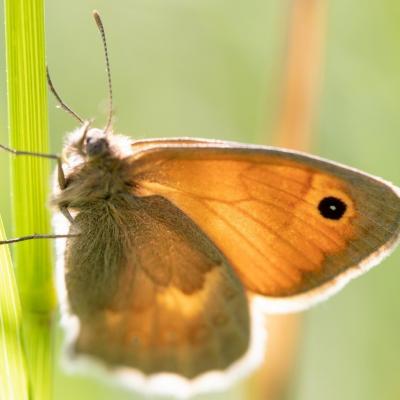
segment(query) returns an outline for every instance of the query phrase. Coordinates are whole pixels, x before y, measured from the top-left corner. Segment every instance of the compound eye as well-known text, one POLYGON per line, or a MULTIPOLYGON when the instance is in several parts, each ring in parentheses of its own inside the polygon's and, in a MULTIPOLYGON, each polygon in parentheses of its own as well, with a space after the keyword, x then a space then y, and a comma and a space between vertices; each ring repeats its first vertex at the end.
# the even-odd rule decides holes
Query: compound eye
POLYGON ((319 202, 318 209, 320 213, 324 218, 334 220, 338 220, 342 218, 346 211, 347 207, 346 203, 338 197, 331 196, 327 196, 329 197, 325 197, 319 202))
POLYGON ((86 142, 86 152, 88 156, 98 156, 104 154, 108 151, 109 147, 107 139, 103 137, 99 138, 87 137, 86 142))

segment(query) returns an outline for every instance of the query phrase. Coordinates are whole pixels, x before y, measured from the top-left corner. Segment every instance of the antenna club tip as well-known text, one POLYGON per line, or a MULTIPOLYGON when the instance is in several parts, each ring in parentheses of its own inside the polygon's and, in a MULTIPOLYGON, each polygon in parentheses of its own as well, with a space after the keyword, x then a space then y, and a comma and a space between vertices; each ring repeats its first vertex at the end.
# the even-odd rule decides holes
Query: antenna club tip
POLYGON ((96 23, 98 26, 102 26, 102 23, 100 15, 98 11, 97 10, 93 10, 92 14, 94 18, 96 23))

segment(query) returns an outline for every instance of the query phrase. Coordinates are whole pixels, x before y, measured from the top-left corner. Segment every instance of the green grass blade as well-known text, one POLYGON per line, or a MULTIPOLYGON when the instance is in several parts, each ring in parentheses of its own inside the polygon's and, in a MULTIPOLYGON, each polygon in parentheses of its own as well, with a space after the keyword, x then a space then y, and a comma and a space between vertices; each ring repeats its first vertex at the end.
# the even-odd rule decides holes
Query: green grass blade
MULTIPOLYGON (((48 130, 47 97, 45 75, 44 10, 43 0, 5 0, 7 72, 9 130, 11 146, 17 149, 44 152, 48 152, 48 130)), ((51 398, 52 358, 52 336, 51 329, 55 300, 53 285, 52 261, 50 243, 44 240, 38 241, 33 240, 14 245, 15 252, 16 274, 21 300, 23 323, 23 335, 27 356, 27 362, 32 390, 33 399, 46 400, 51 398)), ((50 233, 48 214, 45 207, 48 195, 47 190, 49 179, 49 161, 27 156, 13 158, 12 169, 12 202, 14 225, 14 235, 18 236, 35 233, 50 233)))
MULTIPOLYGON (((12 264, 8 246, 4 245, 0 247, 0 399, 15 399, 26 400, 29 398, 28 389, 28 380, 25 367, 25 363, 21 333, 21 307, 12 264)), ((4 228, 0 217, 0 241, 5 239, 4 228)))

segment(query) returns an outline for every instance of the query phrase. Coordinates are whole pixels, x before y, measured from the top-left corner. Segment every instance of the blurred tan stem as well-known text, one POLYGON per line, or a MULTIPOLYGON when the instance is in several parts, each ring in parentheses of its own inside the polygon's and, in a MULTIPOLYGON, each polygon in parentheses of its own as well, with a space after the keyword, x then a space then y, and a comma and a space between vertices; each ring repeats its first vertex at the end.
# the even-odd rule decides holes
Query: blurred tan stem
MULTIPOLYGON (((327 1, 323 0, 293 0, 291 4, 288 27, 287 51, 285 57, 285 68, 282 80, 282 87, 281 108, 278 116, 277 127, 274 133, 274 145, 301 150, 309 150, 311 146, 314 121, 316 117, 321 74, 323 47, 325 36, 325 25, 327 1)), ((269 400, 281 400, 287 398, 289 390, 298 348, 298 340, 301 324, 301 314, 268 316, 267 320, 268 340, 264 364, 248 383, 252 399, 269 400)))
POLYGON ((274 139, 275 145, 301 150, 309 150, 313 131, 313 124, 316 116, 323 58, 323 45, 325 37, 325 24, 327 4, 326 0, 293 0, 291 10, 286 57, 286 65, 283 78, 281 107, 274 139))

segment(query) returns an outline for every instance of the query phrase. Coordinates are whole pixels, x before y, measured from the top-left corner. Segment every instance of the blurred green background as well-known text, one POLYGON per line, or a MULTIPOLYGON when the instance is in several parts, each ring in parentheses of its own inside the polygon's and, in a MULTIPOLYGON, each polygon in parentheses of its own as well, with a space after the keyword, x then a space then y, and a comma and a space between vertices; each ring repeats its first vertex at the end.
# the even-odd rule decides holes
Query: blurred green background
MULTIPOLYGON (((194 136, 262 143, 267 143, 277 122, 291 1, 279 0, 224 1, 220 0, 140 0, 96 1, 82 0, 47 1, 47 57, 54 83, 66 102, 85 118, 95 117, 99 127, 104 124, 107 107, 105 69, 101 45, 91 14, 97 8, 103 16, 110 51, 116 114, 115 130, 136 138, 175 136, 194 136)), ((350 1, 336 0, 328 2, 327 31, 324 56, 322 89, 314 127, 314 153, 353 166, 400 184, 400 23, 400 3, 395 0, 350 1)), ((353 400, 400 399, 400 250, 378 267, 352 283, 336 296, 306 313, 301 334, 298 354, 287 398, 295 400, 353 400)), ((56 354, 55 399, 150 399, 85 376, 67 375, 61 367, 56 354)), ((54 100, 49 97, 51 148, 56 152, 61 150, 63 134, 75 127, 75 120, 55 108, 54 100)), ((8 175, 8 156, 0 153, 0 211, 10 233, 8 175)), ((1 56, 0 141, 6 144, 5 58, 1 56)), ((240 383, 228 392, 198 397, 211 400, 252 398, 240 383)), ((63 335, 58 332, 58 348, 63 335)))

